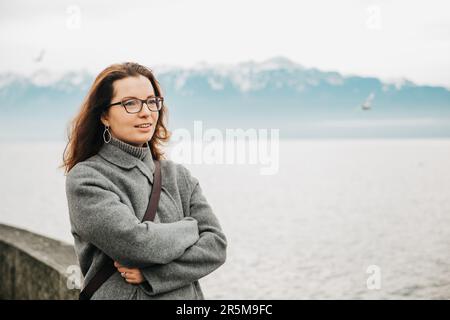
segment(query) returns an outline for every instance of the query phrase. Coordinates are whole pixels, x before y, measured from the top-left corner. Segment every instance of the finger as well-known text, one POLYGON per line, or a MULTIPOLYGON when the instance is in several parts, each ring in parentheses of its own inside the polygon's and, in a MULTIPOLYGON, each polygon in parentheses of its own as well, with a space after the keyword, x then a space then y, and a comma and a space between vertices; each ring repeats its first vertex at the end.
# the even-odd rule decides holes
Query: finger
POLYGON ((129 283, 138 284, 142 284, 140 283, 144 282, 144 280, 136 278, 137 279, 135 279, 131 282, 129 283))
POLYGON ((121 265, 119 265, 115 268, 123 268, 129 270, 140 270, 138 268, 134 268, 128 267, 121 265))
POLYGON ((123 272, 121 273, 122 277, 123 277, 127 279, 132 279, 137 277, 135 275, 128 272, 123 273, 123 272))
POLYGON ((138 278, 139 275, 136 273, 131 273, 127 272, 128 279, 129 278, 133 278, 134 279, 138 278))
POLYGON ((137 279, 133 278, 126 278, 125 280, 129 283, 137 283, 137 279))
POLYGON ((121 272, 121 276, 127 279, 132 279, 136 278, 136 274, 125 271, 126 272, 121 272))

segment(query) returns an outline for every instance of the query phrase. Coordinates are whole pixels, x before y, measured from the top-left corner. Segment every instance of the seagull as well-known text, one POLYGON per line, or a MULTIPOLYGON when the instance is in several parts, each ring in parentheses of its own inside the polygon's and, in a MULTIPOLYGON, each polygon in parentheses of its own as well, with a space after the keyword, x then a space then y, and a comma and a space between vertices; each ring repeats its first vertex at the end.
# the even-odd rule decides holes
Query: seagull
POLYGON ((361 106, 362 110, 366 111, 367 110, 371 110, 371 105, 373 98, 374 100, 374 96, 375 96, 373 92, 366 98, 366 99, 361 106))
POLYGON ((44 57, 45 51, 46 50, 42 49, 37 57, 33 59, 34 61, 34 62, 38 63, 42 61, 43 57, 44 57))

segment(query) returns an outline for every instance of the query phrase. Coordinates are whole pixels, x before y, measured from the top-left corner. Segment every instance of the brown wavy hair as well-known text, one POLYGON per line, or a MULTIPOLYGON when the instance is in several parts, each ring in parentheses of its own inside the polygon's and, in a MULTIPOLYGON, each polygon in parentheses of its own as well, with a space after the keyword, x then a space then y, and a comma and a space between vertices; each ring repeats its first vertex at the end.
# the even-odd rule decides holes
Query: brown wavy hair
MULTIPOLYGON (((104 142, 103 137, 103 132, 104 128, 100 119, 110 103, 113 96, 113 85, 114 81, 125 78, 142 75, 149 79, 152 85, 156 96, 163 96, 161 87, 154 75, 151 69, 137 63, 131 62, 110 65, 106 68, 97 76, 89 90, 81 106, 79 113, 71 120, 67 131, 68 141, 63 154, 63 164, 58 168, 65 168, 65 175, 78 163, 98 153, 104 142)), ((165 158, 161 146, 170 139, 170 133, 166 126, 167 109, 165 103, 161 108, 155 130, 149 144, 153 159, 160 160, 165 158)))

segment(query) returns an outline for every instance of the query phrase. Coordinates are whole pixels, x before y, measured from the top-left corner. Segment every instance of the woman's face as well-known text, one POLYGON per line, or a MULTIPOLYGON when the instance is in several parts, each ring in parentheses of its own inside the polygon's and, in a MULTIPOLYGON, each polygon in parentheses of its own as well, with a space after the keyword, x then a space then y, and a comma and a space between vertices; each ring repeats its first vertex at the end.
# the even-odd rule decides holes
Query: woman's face
MULTIPOLYGON (((152 111, 144 104, 140 112, 132 114, 128 113, 122 105, 111 106, 108 110, 106 114, 101 117, 102 123, 108 126, 111 133, 115 138, 136 146, 143 146, 146 142, 150 140, 153 135, 159 115, 159 112, 152 111), (145 123, 150 123, 150 129, 143 129, 135 127, 145 123)), ((149 79, 141 75, 134 77, 128 77, 114 81, 113 85, 114 91, 113 97, 111 103, 121 102, 124 97, 134 97, 144 100, 150 96, 155 96, 153 87, 149 79)))

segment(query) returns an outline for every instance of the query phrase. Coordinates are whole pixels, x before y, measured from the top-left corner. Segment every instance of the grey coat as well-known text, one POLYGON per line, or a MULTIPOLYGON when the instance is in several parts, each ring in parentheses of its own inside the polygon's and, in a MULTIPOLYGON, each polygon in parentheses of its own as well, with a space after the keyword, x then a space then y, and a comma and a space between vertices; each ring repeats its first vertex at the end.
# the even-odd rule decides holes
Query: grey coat
POLYGON ((162 190, 156 215, 153 222, 141 222, 147 207, 153 182, 154 163, 150 153, 141 160, 114 145, 104 144, 98 154, 76 164, 66 176, 66 192, 72 232, 77 256, 84 279, 83 288, 98 270, 107 256, 127 267, 139 268, 147 281, 138 285, 127 283, 118 271, 103 284, 91 298, 96 299, 205 299, 198 280, 214 271, 226 261, 227 241, 218 220, 203 194, 198 180, 192 176, 187 168, 170 160, 161 160, 162 190))

